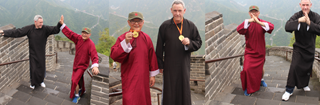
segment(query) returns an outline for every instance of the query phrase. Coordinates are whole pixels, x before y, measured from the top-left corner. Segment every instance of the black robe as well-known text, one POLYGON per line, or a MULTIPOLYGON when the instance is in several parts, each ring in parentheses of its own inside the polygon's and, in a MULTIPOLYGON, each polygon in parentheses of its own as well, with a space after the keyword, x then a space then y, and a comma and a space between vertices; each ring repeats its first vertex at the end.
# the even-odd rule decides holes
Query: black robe
POLYGON ((36 86, 40 85, 40 83, 42 83, 44 79, 46 69, 45 64, 45 52, 46 44, 48 36, 54 34, 58 34, 60 31, 61 24, 59 23, 58 22, 57 26, 49 26, 43 25, 41 29, 36 29, 34 24, 30 25, 20 28, 16 29, 4 30, 4 36, 7 37, 22 37, 26 35, 27 35, 29 43, 29 57, 30 73, 30 77, 31 85, 36 86))
MULTIPOLYGON (((178 38, 180 34, 172 18, 163 22, 159 29, 158 37, 157 41, 156 54, 157 56, 159 69, 163 69, 163 92, 162 96, 163 98, 162 105, 191 105, 191 98, 189 80, 190 82, 190 60, 191 52, 196 51, 201 47, 202 43, 201 38, 197 29, 193 22, 183 18, 183 29, 182 36, 190 38, 190 44, 187 46, 189 50, 185 50, 184 46, 178 38)), ((181 22, 177 25, 181 28, 181 22)))
POLYGON ((305 23, 300 23, 300 27, 298 31, 298 24, 299 24, 298 20, 299 18, 304 16, 303 12, 301 11, 300 11, 296 13, 287 21, 285 28, 286 31, 290 33, 294 31, 295 35, 295 42, 293 45, 293 50, 292 61, 291 63, 287 81, 287 86, 294 87, 295 85, 299 89, 304 88, 302 87, 308 86, 310 78, 311 73, 312 75, 312 70, 314 58, 315 48, 315 43, 316 35, 320 35, 320 17, 317 13, 310 11, 308 15, 310 19, 311 23, 310 22, 309 30, 307 30, 307 26, 309 26, 305 23))

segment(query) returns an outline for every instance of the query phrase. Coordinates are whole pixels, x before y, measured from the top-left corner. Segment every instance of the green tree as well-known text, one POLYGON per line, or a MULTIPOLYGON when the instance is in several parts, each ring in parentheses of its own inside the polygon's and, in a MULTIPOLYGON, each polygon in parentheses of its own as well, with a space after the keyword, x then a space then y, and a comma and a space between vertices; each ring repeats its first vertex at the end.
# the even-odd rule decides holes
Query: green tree
POLYGON ((289 46, 293 47, 293 45, 295 42, 295 33, 294 35, 295 32, 293 30, 291 39, 289 45, 289 46))
MULTIPOLYGON (((113 38, 115 37, 109 35, 109 28, 105 28, 104 31, 100 32, 99 33, 99 40, 97 45, 96 46, 97 52, 98 52, 107 56, 110 56, 111 48, 114 44, 116 42, 116 38, 113 38)), ((113 60, 109 57, 109 64, 112 64, 113 60)))
POLYGON ((59 35, 55 35, 55 40, 60 41, 68 41, 73 43, 73 41, 72 41, 66 37, 62 37, 59 35))

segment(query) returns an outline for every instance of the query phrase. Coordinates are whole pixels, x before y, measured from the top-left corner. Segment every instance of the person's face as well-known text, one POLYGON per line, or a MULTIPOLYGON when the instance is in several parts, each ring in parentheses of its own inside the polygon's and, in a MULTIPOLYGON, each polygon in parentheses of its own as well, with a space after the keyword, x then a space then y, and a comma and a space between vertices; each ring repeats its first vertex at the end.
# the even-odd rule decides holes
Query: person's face
POLYGON ((313 4, 309 1, 311 0, 301 0, 301 2, 299 4, 301 8, 302 11, 308 13, 309 13, 310 9, 312 5, 313 4))
POLYGON ((42 28, 43 24, 43 19, 39 18, 41 19, 36 20, 38 21, 33 21, 35 22, 35 26, 38 30, 38 28, 42 28))
POLYGON ((249 11, 249 14, 252 19, 252 15, 253 15, 258 18, 260 14, 260 12, 256 10, 253 10, 249 11))
POLYGON ((175 21, 180 23, 182 21, 183 17, 184 14, 186 10, 183 6, 182 4, 173 4, 171 10, 171 12, 173 16, 173 18, 175 21))
POLYGON ((141 30, 144 23, 144 20, 137 18, 129 20, 128 19, 128 23, 131 29, 134 30, 141 30))
POLYGON ((83 40, 86 40, 90 38, 91 34, 92 33, 88 34, 87 32, 82 31, 81 35, 82 35, 83 40))

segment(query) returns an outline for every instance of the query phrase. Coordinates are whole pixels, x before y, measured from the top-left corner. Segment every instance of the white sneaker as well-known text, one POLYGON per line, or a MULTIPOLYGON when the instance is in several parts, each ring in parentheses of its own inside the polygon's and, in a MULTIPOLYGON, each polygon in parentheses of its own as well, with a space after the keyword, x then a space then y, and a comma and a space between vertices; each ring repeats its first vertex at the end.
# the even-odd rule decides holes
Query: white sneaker
POLYGON ((30 88, 33 89, 36 87, 31 85, 30 84, 30 88))
POLYGON ((43 81, 41 84, 42 85, 40 86, 45 88, 46 86, 43 81))
POLYGON ((302 89, 305 91, 311 91, 311 89, 307 86, 302 89))
POLYGON ((283 101, 288 101, 290 97, 290 96, 293 94, 286 91, 283 95, 282 98, 283 101))

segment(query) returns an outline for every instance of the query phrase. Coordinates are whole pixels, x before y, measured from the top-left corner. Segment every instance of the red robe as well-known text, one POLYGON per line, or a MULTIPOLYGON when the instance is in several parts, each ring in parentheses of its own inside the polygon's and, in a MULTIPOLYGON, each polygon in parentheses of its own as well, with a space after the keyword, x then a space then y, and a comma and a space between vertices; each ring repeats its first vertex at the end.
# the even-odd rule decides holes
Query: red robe
POLYGON ((264 29, 260 24, 254 22, 250 23, 248 27, 246 27, 246 21, 241 24, 237 27, 237 30, 239 34, 245 35, 246 43, 246 47, 245 49, 243 70, 240 75, 241 77, 242 86, 243 90, 247 89, 247 93, 250 94, 260 89, 261 79, 262 79, 263 67, 265 60, 265 33, 267 32, 271 34, 274 28, 274 26, 272 23, 259 19, 259 21, 264 22, 266 26, 264 29))
POLYGON ((116 42, 112 47, 110 56, 113 60, 121 63, 121 69, 122 89, 123 101, 123 105, 151 105, 151 100, 149 82, 149 71, 151 76, 155 75, 159 72, 158 67, 157 59, 155 53, 151 38, 145 33, 141 31, 140 31, 138 37, 131 40, 130 43, 131 44, 133 49, 129 52, 125 52, 122 44, 125 44, 125 34, 129 32, 127 32, 118 37, 117 41, 116 42))
POLYGON ((76 50, 73 67, 73 71, 71 80, 72 82, 71 87, 70 98, 73 98, 76 87, 78 84, 79 82, 79 87, 82 89, 81 94, 83 94, 85 90, 84 80, 83 79, 83 75, 85 71, 88 67, 90 62, 90 57, 93 65, 97 65, 99 60, 95 46, 93 42, 90 38, 86 40, 83 40, 82 36, 75 33, 66 26, 62 29, 63 34, 75 43, 76 50))

